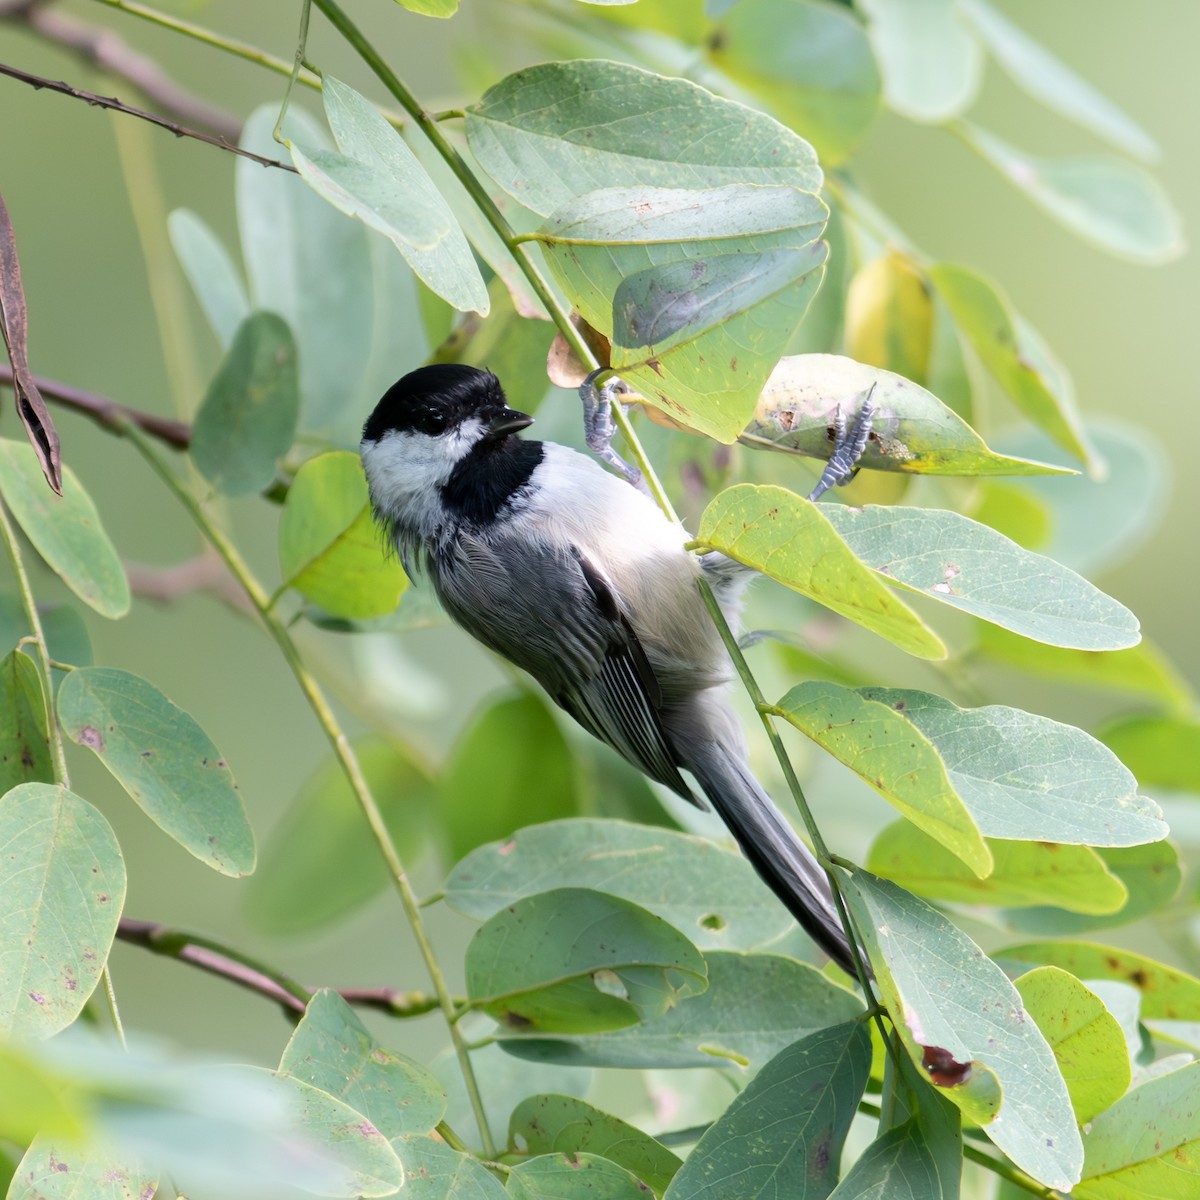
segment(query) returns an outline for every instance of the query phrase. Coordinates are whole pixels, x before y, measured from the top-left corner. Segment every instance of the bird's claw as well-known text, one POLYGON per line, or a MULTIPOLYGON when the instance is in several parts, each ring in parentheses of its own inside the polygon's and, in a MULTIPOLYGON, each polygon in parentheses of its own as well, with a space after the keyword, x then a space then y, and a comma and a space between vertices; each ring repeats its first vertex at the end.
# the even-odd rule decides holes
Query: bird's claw
POLYGON ((641 472, 622 458, 611 446, 617 429, 613 416, 613 407, 617 393, 626 390, 624 383, 616 376, 611 376, 597 391, 594 381, 609 368, 600 368, 589 373, 578 389, 582 404, 585 440, 589 450, 611 467, 628 482, 638 487, 644 487, 641 472))
POLYGON ((834 444, 826 467, 808 499, 815 502, 826 491, 833 487, 844 485, 854 477, 871 431, 875 412, 873 398, 874 384, 864 399, 853 425, 848 430, 845 417, 839 404, 835 418, 835 433, 834 444))

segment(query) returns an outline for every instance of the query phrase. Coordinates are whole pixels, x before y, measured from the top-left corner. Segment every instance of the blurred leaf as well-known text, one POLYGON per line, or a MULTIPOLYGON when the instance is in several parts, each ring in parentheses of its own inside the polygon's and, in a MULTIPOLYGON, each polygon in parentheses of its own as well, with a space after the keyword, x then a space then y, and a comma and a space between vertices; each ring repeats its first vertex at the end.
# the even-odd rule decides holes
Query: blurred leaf
POLYGON ((756 1070, 797 1038, 860 1015, 863 1003, 855 993, 835 983, 811 965, 780 955, 711 951, 705 955, 710 987, 700 995, 690 997, 657 1019, 598 1035, 567 1038, 521 1037, 516 1030, 506 1030, 501 1043, 510 1054, 545 1062, 636 1068, 659 1067, 735 1067, 756 1070))
POLYGON ((841 162, 858 145, 879 109, 881 79, 862 25, 848 12, 834 6, 805 0, 742 0, 725 13, 707 41, 711 60, 736 82, 759 98, 777 117, 811 141, 821 161, 828 166, 841 162))
POLYGON ((967 1064, 977 1064, 995 1077, 1003 1091, 999 1117, 983 1124, 984 1133, 1020 1168, 1048 1187, 1069 1189, 1078 1177, 1083 1152, 1064 1081, 1048 1044, 1025 1012, 1019 995, 1002 972, 977 946, 933 908, 892 884, 857 869, 850 877, 847 895, 869 952, 889 1011, 904 1018, 895 1025, 911 1058, 921 1070, 944 1059, 968 1072, 955 1086, 942 1086, 942 1093, 972 1115, 970 1090, 975 1081, 967 1064))
POLYGON ((190 209, 175 209, 168 217, 168 231, 175 253, 205 315, 223 349, 229 348, 239 327, 251 314, 250 304, 240 275, 224 245, 207 224, 190 209))
POLYGON ((457 12, 460 0, 397 0, 405 8, 418 14, 436 18, 447 18, 452 16, 457 12))
POLYGON ((0 957, 0 1036, 46 1038, 74 1022, 98 983, 110 949, 125 898, 126 873, 119 845, 107 821, 96 809, 64 788, 42 783, 26 783, 0 797, 0 844, 6 850, 0 858, 0 944, 8 949, 0 957))
POLYGON ((468 244, 446 202, 403 139, 369 101, 345 84, 326 74, 322 82, 325 110, 340 152, 288 142, 293 161, 305 181, 336 208, 390 239, 411 267, 431 289, 461 311, 488 312, 488 295, 468 244))
POLYGON ((190 453, 198 469, 219 492, 236 496, 252 494, 266 489, 275 479, 278 461, 292 445, 299 409, 297 348, 286 322, 271 312, 255 312, 239 326, 230 349, 209 386, 195 418, 190 453))
POLYGON ((445 901, 455 910, 482 921, 524 897, 563 886, 585 887, 619 896, 663 917, 701 949, 749 949, 770 944, 794 926, 791 916, 773 898, 745 858, 698 836, 610 820, 577 818, 519 829, 510 839, 478 847, 452 870, 444 885, 445 901))
POLYGON ((1041 642, 1087 650, 1117 650, 1136 644, 1140 637, 1138 620, 1126 607, 1065 566, 1023 548, 986 526, 948 510, 874 505, 861 508, 833 504, 824 509, 831 524, 858 558, 892 582, 1041 642))
MULTIPOLYGON (((1048 507, 1021 482, 1011 483, 988 480, 981 483, 974 493, 973 501, 965 514, 980 523, 987 525, 1029 550, 1043 550, 1051 535, 1051 517, 1048 507)), ((1047 652, 1042 645, 1035 649, 1039 655, 1047 652)))
POLYGON ((548 1154, 517 1164, 509 1175, 505 1190, 512 1200, 644 1200, 648 1189, 633 1174, 617 1164, 597 1155, 582 1153, 578 1154, 548 1154))
MULTIPOLYGON (((38 1134, 70 1142, 81 1141, 89 1121, 85 1102, 71 1090, 68 1080, 17 1045, 0 1045, 0 1139, 24 1146, 38 1134)), ((0 1181, 3 1181, 3 1164, 0 1162, 0 1181)))
POLYGON ((570 1155, 586 1152, 602 1156, 628 1170, 651 1189, 656 1196, 661 1194, 681 1165, 681 1160, 664 1146, 639 1129, 572 1096, 559 1094, 540 1094, 526 1099, 513 1110, 508 1127, 509 1147, 515 1152, 532 1155, 558 1153, 570 1155))
POLYGON ((6 1200, 147 1200, 157 1194, 157 1178, 152 1174, 131 1166, 132 1156, 124 1158, 100 1146, 80 1146, 69 1141, 64 1144, 51 1132, 34 1139, 22 1157, 6 1200))
POLYGON ((984 276, 962 265, 943 263, 931 267, 929 277, 963 336, 1010 399, 1030 420, 1096 474, 1104 465, 1084 430, 1069 376, 1034 332, 1012 309, 1006 295, 984 276))
POLYGON ((614 62, 591 60, 540 64, 509 75, 467 110, 468 142, 485 171, 522 204, 545 217, 587 193, 603 188, 642 187, 709 189, 731 184, 785 185, 816 193, 823 182, 813 147, 766 115, 717 97, 693 83, 614 62))
POLYGON ((985 0, 958 0, 958 10, 983 41, 996 60, 1017 86, 1044 106, 1134 156, 1148 161, 1158 157, 1158 148, 1148 134, 1125 113, 985 0))
POLYGON ((145 680, 121 669, 86 667, 71 672, 58 691, 58 714, 65 733, 76 743, 92 750, 151 820, 199 860, 223 874, 238 877, 252 873, 256 859, 254 837, 232 773, 216 747, 192 717, 145 680))
POLYGON ((506 1200, 509 1196, 502 1183, 474 1156, 452 1150, 443 1142, 432 1137, 405 1135, 394 1140, 393 1144, 406 1169, 407 1176, 403 1193, 407 1200, 506 1200))
POLYGON ((0 494, 32 544, 47 564, 80 599, 106 618, 125 616, 130 606, 129 586, 120 560, 102 525, 98 512, 70 467, 63 466, 62 496, 55 495, 47 490, 37 457, 30 446, 0 438, 0 494))
POLYGON ((1159 1200, 1188 1200, 1200 1185, 1200 1109, 1195 1102, 1200 1083, 1200 1062, 1193 1062, 1139 1085, 1094 1119, 1085 1140, 1084 1178, 1071 1195, 1082 1200, 1140 1200, 1144 1197, 1159 1200))
POLYGON ((371 512, 367 486, 358 454, 347 451, 333 451, 316 456, 302 465, 290 487, 279 526, 279 554, 284 586, 292 587, 330 614, 359 619, 393 612, 409 582, 395 556, 387 557, 371 512))
POLYGON ((1180 216, 1160 184, 1142 167, 1110 154, 1048 159, 1026 154, 978 126, 964 122, 959 126, 968 143, 1037 205, 1077 235, 1116 256, 1146 265, 1157 265, 1178 258, 1186 248, 1180 216))
POLYGON ((1156 803, 1137 794, 1136 781, 1106 748, 1082 730, 1016 709, 994 705, 965 710, 936 695, 904 689, 863 688, 862 696, 894 707, 932 742, 944 761, 949 778, 985 837, 1022 840, 1039 840, 1096 846, 1135 845, 1159 840, 1169 833, 1156 803))
MULTIPOLYGON (((38 604, 39 617, 51 657, 56 662, 78 666, 90 665, 92 660, 91 644, 86 625, 77 610, 68 604, 38 604)), ((32 634, 21 599, 16 594, 0 592, 0 647, 15 647, 19 640, 32 634)), ((64 673, 52 667, 56 683, 64 673)))
MULTIPOLYGON (((1114 912, 1106 914, 1086 914, 1080 911, 1067 912, 1061 907, 1034 907, 1004 914, 1007 925, 1015 931, 1036 935, 1041 934, 1058 936, 1075 935, 1086 931, 1127 924, 1165 907, 1178 893, 1182 878, 1178 853, 1170 842, 1165 840, 1145 845, 1126 847, 1103 847, 1095 851, 1112 874, 1123 883, 1128 892, 1128 901, 1114 912)), ((1052 904, 1063 906, 1063 898, 1052 898, 1052 904)))
POLYGON ((936 1161, 928 1146, 926 1133, 917 1119, 913 1118, 880 1133, 866 1148, 829 1195, 829 1200, 859 1200, 863 1198, 908 1197, 935 1200, 957 1196, 957 1190, 947 1193, 946 1186, 954 1187, 958 1181, 940 1180, 936 1161))
POLYGON ((976 39, 960 20, 956 0, 860 0, 859 6, 869 19, 868 32, 883 78, 884 100, 892 110, 916 122, 943 123, 968 108, 975 98, 982 72, 983 55, 976 39))
POLYGON ((961 861, 912 824, 903 820, 886 826, 872 844, 867 863, 868 869, 922 896, 959 903, 1021 906, 1054 903, 1078 913, 1116 912, 1129 897, 1120 879, 1109 872, 1099 854, 1089 847, 1034 841, 989 840, 988 845, 996 863, 987 878, 976 878, 961 861))
MULTIPOLYGON (((290 934, 328 924, 361 907, 388 887, 389 873, 340 763, 330 756, 311 776, 269 837, 259 867, 248 885, 247 913, 257 928, 272 934, 290 934)), ((427 839, 435 788, 427 767, 405 742, 383 735, 369 735, 352 743, 360 767, 401 858, 407 863, 417 858, 427 839)))
POLYGON ((1174 968, 1127 950, 1091 942, 1075 941, 1046 941, 1025 943, 995 952, 996 960, 1026 966, 1041 964, 1060 967, 1083 980, 1113 980, 1134 986, 1142 996, 1141 1011, 1144 1018, 1185 1021, 1200 1021, 1200 980, 1174 968))
POLYGON ((684 999, 707 988, 705 961, 693 945, 666 921, 622 899, 586 889, 562 888, 521 899, 490 919, 474 934, 466 954, 467 991, 473 1007, 487 1013, 509 1028, 550 1033, 592 1032, 618 1028, 661 1015, 684 999))
POLYGON ((378 1045, 349 1005, 335 991, 320 989, 314 995, 285 1049, 278 1070, 319 1089, 364 1115, 387 1138, 431 1132, 445 1114, 446 1096, 437 1081, 421 1064, 378 1045))
POLYGON ((1046 1036, 1064 1077, 1078 1124, 1085 1126, 1124 1094, 1130 1083, 1131 1070, 1121 1026, 1108 1011, 1099 997, 1072 975, 1056 967, 1042 967, 1021 976, 1014 982, 1026 1010, 1046 1036))
POLYGON ((845 312, 845 344, 848 357, 862 363, 893 372, 918 384, 927 383, 934 324, 934 307, 928 285, 908 259, 893 249, 861 266, 850 283, 845 312))
POLYGON ((0 795, 25 782, 53 783, 54 771, 49 748, 46 721, 46 709, 40 674, 32 659, 20 651, 13 650, 0 661, 0 795))
POLYGON ((839 409, 851 421, 870 391, 874 411, 872 431, 860 464, 870 470, 969 476, 1067 474, 1071 471, 1044 463, 996 454, 987 447, 979 435, 931 393, 895 373, 832 354, 804 354, 781 358, 760 394, 755 414, 738 439, 748 446, 828 459, 832 445, 831 431, 839 409))
POLYGON ((933 744, 895 707, 869 699, 860 693, 828 682, 808 682, 791 689, 773 710, 867 782, 908 819, 968 867, 973 876, 983 877, 992 871, 992 855, 966 807, 954 789, 941 758, 933 744))
POLYGON ((919 657, 936 659, 946 656, 941 641, 853 555, 816 504, 780 487, 742 484, 723 490, 710 502, 702 517, 696 541, 758 570, 847 617, 919 657))
POLYGON ((780 1052, 738 1094, 722 1117, 705 1132, 668 1188, 668 1200, 740 1200, 753 1196, 825 1196, 836 1183, 845 1138, 868 1080, 871 1054, 866 1023, 852 1020, 811 1034, 780 1052))
POLYGON ((1135 715, 1114 721, 1097 731, 1097 737, 1114 752, 1135 775, 1143 786, 1177 789, 1200 793, 1200 756, 1196 753, 1200 742, 1200 720, 1183 716, 1135 715))
POLYGON ((502 699, 479 714, 457 742, 443 770, 438 811, 455 862, 480 844, 506 837, 522 827, 578 813, 580 801, 575 759, 546 703, 536 694, 525 692, 502 699))
POLYGON ((1080 650, 1045 646, 991 624, 983 624, 978 627, 974 652, 981 657, 1027 673, 1092 689, 1110 689, 1133 693, 1179 711, 1189 709, 1197 698, 1187 681, 1159 646, 1144 638, 1135 646, 1115 651, 1080 650))

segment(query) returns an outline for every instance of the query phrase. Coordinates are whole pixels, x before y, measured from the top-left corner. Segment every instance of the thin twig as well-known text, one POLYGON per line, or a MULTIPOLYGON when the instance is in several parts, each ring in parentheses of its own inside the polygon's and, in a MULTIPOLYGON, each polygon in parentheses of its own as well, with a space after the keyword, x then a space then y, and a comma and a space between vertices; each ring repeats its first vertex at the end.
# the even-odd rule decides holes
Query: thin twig
POLYGON ((20 0, 16 3, 0 6, 0 19, 23 23, 46 40, 72 51, 83 61, 126 81, 160 110, 190 125, 197 125, 232 143, 241 136, 241 122, 237 117, 182 87, 169 77, 154 60, 134 49, 113 31, 78 20, 38 0, 20 0))
POLYGON ((133 116, 170 131, 177 137, 197 140, 262 165, 296 173, 294 166, 244 150, 221 137, 178 124, 157 114, 125 104, 115 97, 106 97, 69 85, 63 81, 56 81, 27 72, 7 64, 0 63, 0 73, 39 89, 46 89, 83 101, 89 105, 133 116))
MULTIPOLYGON (((42 395, 89 417, 103 427, 118 434, 122 433, 127 423, 131 423, 151 436, 175 449, 186 450, 190 445, 192 430, 187 423, 161 417, 128 407, 101 395, 75 388, 67 384, 39 376, 33 376, 42 395)), ((13 386, 13 373, 11 367, 0 363, 0 386, 13 386)))

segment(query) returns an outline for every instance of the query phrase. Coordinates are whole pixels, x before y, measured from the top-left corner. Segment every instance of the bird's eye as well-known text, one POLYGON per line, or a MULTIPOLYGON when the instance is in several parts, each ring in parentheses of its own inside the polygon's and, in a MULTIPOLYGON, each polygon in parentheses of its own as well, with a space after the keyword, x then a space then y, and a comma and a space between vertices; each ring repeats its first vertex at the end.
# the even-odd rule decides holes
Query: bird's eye
POLYGON ((416 423, 422 432, 431 435, 437 435, 445 429, 447 422, 446 414, 437 409, 430 408, 421 410, 418 414, 416 423))

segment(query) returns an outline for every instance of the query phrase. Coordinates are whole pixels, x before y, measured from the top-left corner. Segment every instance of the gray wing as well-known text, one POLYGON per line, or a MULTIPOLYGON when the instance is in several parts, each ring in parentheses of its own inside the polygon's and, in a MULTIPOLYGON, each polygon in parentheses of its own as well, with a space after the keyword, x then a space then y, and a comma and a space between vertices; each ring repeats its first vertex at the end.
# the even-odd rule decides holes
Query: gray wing
POLYGON ((556 702, 588 730, 652 778, 694 803, 696 798, 681 776, 661 720, 662 694, 655 672, 603 571, 574 546, 567 552, 522 540, 462 534, 429 566, 437 591, 452 618, 483 643, 534 676, 556 702))

